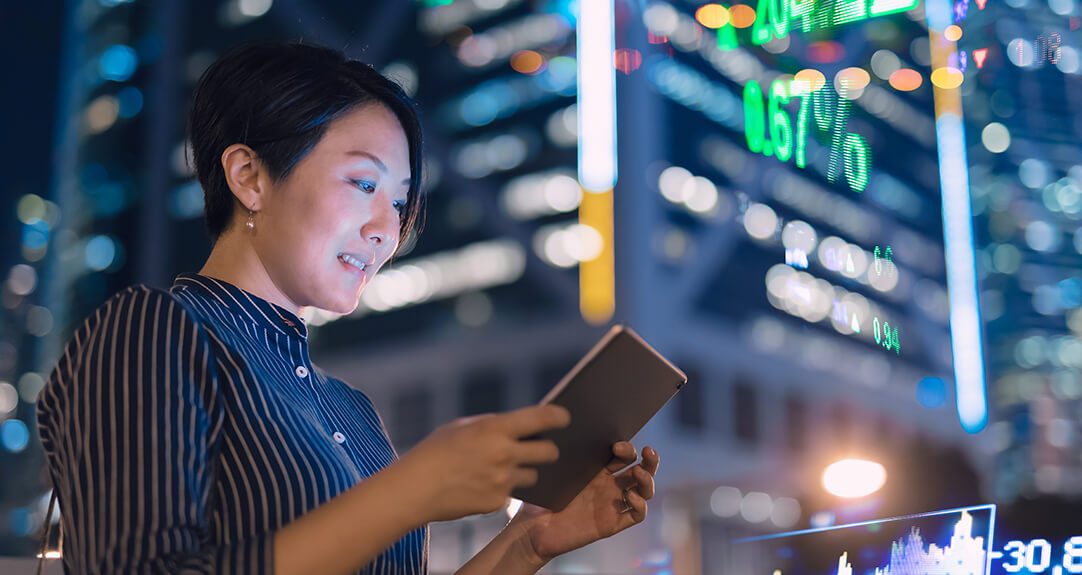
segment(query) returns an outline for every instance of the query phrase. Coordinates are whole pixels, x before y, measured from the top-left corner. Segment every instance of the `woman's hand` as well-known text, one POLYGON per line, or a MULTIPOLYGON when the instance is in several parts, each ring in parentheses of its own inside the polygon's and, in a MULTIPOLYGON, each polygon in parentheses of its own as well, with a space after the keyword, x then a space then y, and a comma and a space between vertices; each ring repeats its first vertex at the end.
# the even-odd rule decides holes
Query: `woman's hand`
POLYGON ((647 513, 647 501, 654 496, 654 477, 659 465, 659 454, 650 447, 643 448, 643 462, 618 475, 612 475, 637 459, 636 451, 630 442, 619 442, 613 445, 614 458, 562 511, 554 513, 542 507, 525 503, 511 522, 521 532, 527 547, 542 564, 554 557, 613 535, 643 521, 647 513))
POLYGON ((457 419, 438 428, 404 455, 398 463, 410 470, 408 476, 415 479, 427 521, 447 521, 474 514, 489 513, 504 507, 512 489, 517 486, 531 486, 537 482, 537 469, 525 466, 556 462, 559 451, 552 440, 520 440, 546 430, 564 427, 570 424, 570 414, 566 408, 551 404, 542 406, 530 406, 506 413, 480 415, 457 419))

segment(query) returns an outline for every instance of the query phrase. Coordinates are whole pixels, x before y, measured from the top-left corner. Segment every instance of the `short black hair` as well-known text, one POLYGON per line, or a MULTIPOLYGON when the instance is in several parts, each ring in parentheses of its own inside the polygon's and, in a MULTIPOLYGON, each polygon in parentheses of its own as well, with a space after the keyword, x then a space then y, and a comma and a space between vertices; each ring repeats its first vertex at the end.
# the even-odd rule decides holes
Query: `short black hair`
POLYGON ((341 52, 325 46, 295 42, 260 42, 241 44, 220 57, 203 73, 193 94, 187 126, 196 174, 204 192, 204 212, 206 228, 214 243, 228 227, 233 217, 234 197, 228 186, 220 159, 225 148, 236 143, 246 144, 255 151, 276 183, 285 180, 295 167, 320 141, 332 121, 360 107, 375 103, 382 104, 395 114, 407 136, 411 174, 406 208, 401 217, 400 246, 419 223, 421 208, 422 155, 422 130, 415 103, 396 82, 382 75, 369 64, 348 58, 341 52))

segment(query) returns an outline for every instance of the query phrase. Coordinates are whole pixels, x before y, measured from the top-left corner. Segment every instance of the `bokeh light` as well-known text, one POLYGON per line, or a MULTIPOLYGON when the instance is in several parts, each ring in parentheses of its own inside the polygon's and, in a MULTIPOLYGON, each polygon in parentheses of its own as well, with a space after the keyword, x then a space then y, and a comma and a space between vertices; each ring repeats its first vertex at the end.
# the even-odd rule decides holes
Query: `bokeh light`
POLYGON ((822 475, 822 482, 827 491, 839 497, 848 498, 859 498, 878 491, 885 483, 887 475, 883 466, 876 462, 858 459, 843 459, 828 466, 822 475))
POLYGON ((514 70, 523 74, 531 75, 536 74, 542 71, 544 63, 543 57, 538 53, 532 50, 522 50, 517 52, 511 57, 510 64, 514 70))
POLYGON ((707 28, 714 29, 720 28, 730 22, 730 16, 728 10, 718 4, 710 3, 702 6, 697 9, 695 13, 695 19, 702 25, 707 28))
POLYGON ((729 10, 730 21, 733 27, 740 29, 747 28, 753 25, 756 17, 755 11, 751 6, 744 4, 734 4, 729 10))
POLYGON ((943 406, 946 401, 946 384, 941 378, 935 377, 925 377, 918 383, 916 392, 918 401, 925 407, 930 408, 937 408, 943 406))
POLYGON ((895 89, 901 91, 912 91, 917 89, 921 86, 923 79, 921 75, 918 71, 911 69, 899 69, 890 75, 889 80, 889 84, 895 89))
POLYGON ((937 87, 943 89, 954 89, 958 87, 962 84, 964 77, 962 73, 954 68, 946 67, 934 69, 931 75, 931 81, 937 87))
POLYGON ((20 452, 25 449, 29 441, 29 431, 27 426, 23 421, 16 419, 9 419, 0 426, 0 444, 5 449, 14 453, 20 452))
POLYGON ((106 48, 99 57, 99 72, 104 79, 120 82, 128 80, 135 72, 138 62, 135 50, 129 46, 117 44, 106 48))
POLYGON ((1010 147, 1011 141, 1009 130, 1003 124, 996 122, 992 122, 985 126, 981 134, 982 143, 989 152, 996 153, 1001 153, 1005 151, 1010 147))

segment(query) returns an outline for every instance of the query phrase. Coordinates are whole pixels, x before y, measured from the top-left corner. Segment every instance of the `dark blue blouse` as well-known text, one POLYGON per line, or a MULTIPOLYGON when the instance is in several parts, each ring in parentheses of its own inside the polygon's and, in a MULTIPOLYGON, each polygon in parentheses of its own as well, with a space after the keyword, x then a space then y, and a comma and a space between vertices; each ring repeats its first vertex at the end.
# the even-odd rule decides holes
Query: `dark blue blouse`
MULTIPOLYGON (((38 399, 37 412, 39 432, 60 507, 64 537, 63 558, 66 573, 273 573, 273 532, 382 469, 398 458, 375 407, 364 393, 325 373, 309 359, 306 324, 292 312, 223 281, 195 273, 182 273, 168 292, 143 285, 132 286, 111 297, 77 329, 38 399)), ((359 573, 378 575, 427 574, 429 531, 423 524, 385 551, 359 573)))

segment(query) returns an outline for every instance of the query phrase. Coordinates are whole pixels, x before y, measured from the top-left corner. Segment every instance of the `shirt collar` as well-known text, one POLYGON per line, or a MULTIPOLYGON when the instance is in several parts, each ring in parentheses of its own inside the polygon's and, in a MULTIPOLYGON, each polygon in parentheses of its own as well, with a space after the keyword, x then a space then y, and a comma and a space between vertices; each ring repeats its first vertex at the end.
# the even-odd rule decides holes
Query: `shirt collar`
POLYGON ((286 335, 296 336, 306 340, 307 336, 307 327, 304 320, 285 308, 264 299, 223 280, 192 272, 184 272, 176 276, 171 292, 181 289, 190 289, 220 302, 236 314, 268 329, 277 331, 286 335))

